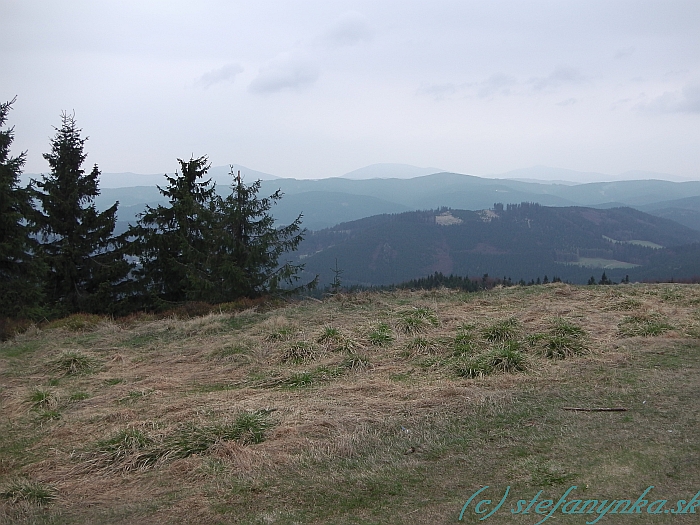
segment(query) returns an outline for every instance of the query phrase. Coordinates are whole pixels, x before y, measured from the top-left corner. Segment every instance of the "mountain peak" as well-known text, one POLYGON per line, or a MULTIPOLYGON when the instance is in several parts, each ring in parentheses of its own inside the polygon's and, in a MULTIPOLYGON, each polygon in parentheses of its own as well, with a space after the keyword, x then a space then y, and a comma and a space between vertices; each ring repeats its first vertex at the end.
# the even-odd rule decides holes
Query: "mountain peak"
POLYGON ((379 178, 384 179, 389 178, 408 179, 442 172, 445 170, 430 167, 424 168, 406 164, 392 163, 379 163, 363 167, 347 173, 341 176, 341 178, 360 180, 379 178))

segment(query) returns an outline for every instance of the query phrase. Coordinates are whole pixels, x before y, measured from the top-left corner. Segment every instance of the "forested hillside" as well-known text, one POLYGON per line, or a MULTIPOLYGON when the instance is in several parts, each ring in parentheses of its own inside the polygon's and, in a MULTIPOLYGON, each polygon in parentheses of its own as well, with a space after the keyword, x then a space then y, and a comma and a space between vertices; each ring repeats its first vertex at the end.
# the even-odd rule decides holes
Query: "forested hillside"
MULTIPOLYGON (((280 224, 288 224, 303 212, 305 228, 316 230, 332 227, 340 223, 359 219, 378 214, 416 210, 435 209, 445 206, 456 209, 478 210, 490 207, 495 202, 511 203, 534 202, 549 206, 581 206, 605 208, 627 206, 675 221, 700 231, 700 182, 679 183, 661 180, 642 180, 577 184, 563 184, 487 178, 451 173, 437 173, 408 179, 386 179, 352 180, 344 178, 332 178, 316 180, 279 179, 262 181, 261 190, 264 194, 280 190, 286 196, 270 212, 280 224)), ((95 202, 106 209, 117 199, 121 203, 117 232, 126 231, 129 222, 133 224, 145 205, 165 202, 155 186, 128 188, 105 188, 95 202)), ((216 189, 222 196, 228 192, 230 181, 223 182, 219 176, 216 189)), ((241 172, 249 183, 259 177, 256 172, 250 170, 241 172)))
POLYGON ((311 233, 300 246, 299 253, 308 273, 321 275, 321 282, 327 282, 334 276, 330 270, 337 260, 346 284, 381 285, 401 282, 437 272, 481 277, 484 273, 499 278, 508 277, 515 281, 557 276, 565 280, 584 283, 594 274, 597 278, 604 270, 612 279, 621 280, 628 274, 631 279, 678 278, 700 275, 700 259, 696 258, 700 233, 668 220, 652 216, 630 208, 597 209, 578 207, 555 208, 525 203, 519 205, 498 205, 493 209, 480 212, 448 209, 376 216, 311 233))

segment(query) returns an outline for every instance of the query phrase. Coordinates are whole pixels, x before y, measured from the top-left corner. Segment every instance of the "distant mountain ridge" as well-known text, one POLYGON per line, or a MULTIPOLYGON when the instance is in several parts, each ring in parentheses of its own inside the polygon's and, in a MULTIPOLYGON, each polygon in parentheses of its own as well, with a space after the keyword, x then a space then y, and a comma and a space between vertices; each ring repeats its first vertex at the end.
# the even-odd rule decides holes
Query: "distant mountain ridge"
MULTIPOLYGON (((491 208, 495 202, 508 203, 534 202, 548 206, 584 206, 602 208, 628 206, 637 208, 655 215, 677 220, 685 226, 700 230, 700 200, 691 200, 700 196, 700 181, 674 182, 658 180, 604 182, 573 185, 526 182, 508 179, 492 179, 444 172, 407 179, 379 179, 355 180, 344 178, 333 178, 314 180, 286 179, 262 180, 261 194, 269 195, 279 189, 286 195, 272 208, 272 214, 280 224, 289 224, 302 212, 304 228, 315 230, 331 227, 339 223, 379 214, 415 210, 435 209, 444 206, 456 209, 477 210, 491 208)), ((129 188, 102 188, 100 196, 96 200, 98 208, 105 209, 116 201, 120 202, 119 218, 121 230, 147 205, 166 202, 154 185, 129 188)), ((228 193, 229 177, 222 171, 211 178, 218 182, 217 189, 222 194, 228 193)), ((247 181, 253 179, 249 173, 244 175, 247 181)), ((165 178, 161 176, 160 184, 165 184, 165 178)))
MULTIPOLYGON (((102 173, 99 179, 100 189, 112 189, 150 186, 155 188, 158 185, 162 187, 166 184, 165 174, 172 175, 175 171, 164 171, 163 173, 151 174, 139 174, 130 172, 114 173, 102 173)), ((227 165, 225 166, 217 166, 210 168, 208 174, 217 185, 227 186, 231 184, 230 170, 231 166, 227 165)), ((272 180, 280 178, 277 176, 253 170, 244 166, 233 164, 232 166, 236 173, 239 169, 247 181, 262 180, 272 180)), ((28 184, 30 177, 39 180, 42 174, 23 174, 21 178, 22 184, 28 184)))
POLYGON ((428 175, 445 171, 438 168, 422 168, 406 164, 386 163, 380 163, 363 167, 345 174, 340 177, 355 180, 364 180, 376 178, 392 178, 405 179, 428 175))

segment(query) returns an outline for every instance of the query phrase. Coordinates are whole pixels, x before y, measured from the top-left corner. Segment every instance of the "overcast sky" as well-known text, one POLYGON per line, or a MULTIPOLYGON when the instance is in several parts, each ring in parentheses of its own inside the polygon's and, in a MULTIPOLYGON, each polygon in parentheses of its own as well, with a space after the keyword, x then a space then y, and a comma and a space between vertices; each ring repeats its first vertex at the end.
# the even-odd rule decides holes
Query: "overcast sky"
POLYGON ((15 127, 14 154, 28 150, 25 172, 47 172, 45 153, 63 110, 74 112, 87 141, 88 164, 97 163, 104 172, 164 173, 176 170, 176 159, 207 154, 214 166, 235 163, 283 177, 314 178, 337 176, 372 163, 405 163, 482 176, 537 165, 616 174, 631 170, 655 171, 700 181, 700 0, 456 1, 298 1, 0 0, 0 101, 18 98, 7 122, 15 127))

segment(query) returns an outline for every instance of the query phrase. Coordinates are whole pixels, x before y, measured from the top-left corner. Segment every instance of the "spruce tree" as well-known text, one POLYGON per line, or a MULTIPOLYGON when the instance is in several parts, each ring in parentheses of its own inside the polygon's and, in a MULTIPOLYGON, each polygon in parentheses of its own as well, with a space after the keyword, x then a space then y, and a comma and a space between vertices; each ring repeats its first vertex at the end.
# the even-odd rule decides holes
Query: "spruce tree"
MULTIPOLYGON (((301 214, 289 225, 277 228, 269 211, 276 202, 281 199, 283 194, 278 190, 268 197, 260 198, 258 194, 261 184, 259 180, 247 186, 243 181, 239 171, 236 175, 231 167, 231 174, 233 178, 232 191, 225 199, 219 199, 217 203, 218 212, 216 233, 218 238, 218 245, 216 267, 220 281, 217 287, 220 299, 229 301, 241 297, 252 297, 280 291, 283 286, 292 286, 298 281, 303 265, 296 265, 288 261, 280 264, 280 257, 287 252, 294 251, 302 240, 304 232, 301 228, 301 214)), ((316 285, 317 279, 303 286, 311 288, 316 285)))
POLYGON ((61 128, 56 128, 56 135, 51 141, 51 151, 43 155, 50 165, 50 173, 42 176, 42 181, 31 181, 39 188, 34 194, 41 204, 42 212, 38 215, 42 236, 42 251, 49 269, 46 287, 46 297, 59 313, 84 311, 95 312, 107 312, 114 311, 116 303, 122 296, 130 268, 121 251, 119 239, 113 238, 118 202, 99 214, 94 203, 95 197, 99 195, 98 180, 100 172, 96 164, 89 174, 81 168, 87 156, 84 152, 84 145, 87 139, 81 138, 81 131, 77 126, 73 116, 63 112, 61 128))
POLYGON ((173 176, 165 175, 168 182, 166 189, 158 187, 160 192, 169 199, 169 206, 159 205, 155 208, 148 206, 135 227, 131 228, 127 235, 133 238, 132 251, 140 259, 140 268, 136 271, 144 292, 157 302, 173 303, 196 300, 206 300, 215 293, 216 279, 212 273, 212 263, 216 249, 213 239, 213 231, 215 227, 215 188, 210 179, 201 181, 210 167, 206 155, 186 161, 179 159, 180 171, 173 176))
POLYGON ((211 180, 203 180, 209 168, 207 156, 186 161, 178 159, 182 173, 166 177, 169 184, 165 189, 159 188, 160 192, 169 198, 169 206, 148 207, 137 223, 128 233, 133 239, 132 253, 140 258, 140 267, 137 271, 144 292, 156 306, 188 301, 224 302, 243 297, 252 297, 279 290, 282 283, 293 284, 302 267, 288 262, 279 265, 279 259, 283 253, 294 250, 302 239, 300 216, 290 225, 275 229, 274 220, 268 213, 272 205, 283 196, 279 190, 268 198, 257 198, 260 180, 247 187, 239 175, 235 176, 231 194, 224 198, 219 197, 211 180))
POLYGON ((34 231, 32 221, 34 211, 32 207, 31 194, 28 190, 20 188, 20 177, 25 160, 24 151, 15 157, 10 157, 10 148, 14 138, 13 128, 3 129, 9 111, 15 99, 9 102, 0 104, 0 317, 31 316, 41 298, 41 269, 40 261, 36 256, 37 245, 32 235, 34 231))

